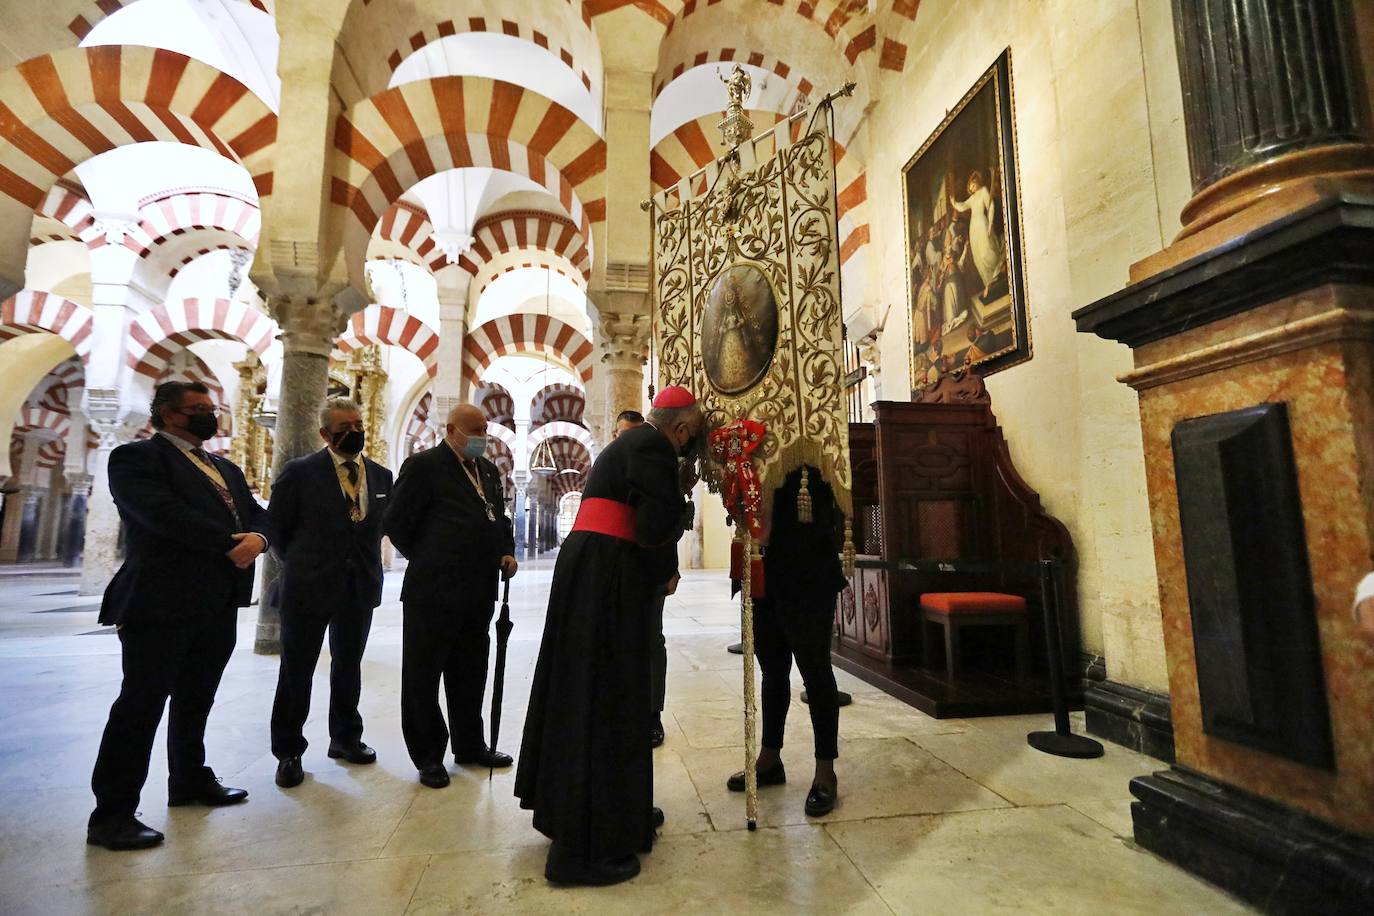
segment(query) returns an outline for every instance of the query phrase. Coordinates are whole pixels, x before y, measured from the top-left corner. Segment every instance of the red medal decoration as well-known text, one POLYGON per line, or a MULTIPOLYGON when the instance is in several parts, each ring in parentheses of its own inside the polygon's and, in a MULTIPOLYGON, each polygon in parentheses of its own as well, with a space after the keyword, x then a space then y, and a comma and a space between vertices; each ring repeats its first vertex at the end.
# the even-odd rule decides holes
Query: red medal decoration
POLYGON ((745 419, 720 427, 710 433, 710 446, 714 460, 722 467, 721 496, 727 510, 737 522, 746 525, 752 538, 756 540, 763 534, 759 514, 761 510, 762 492, 752 456, 762 443, 766 433, 764 425, 758 422, 745 419))

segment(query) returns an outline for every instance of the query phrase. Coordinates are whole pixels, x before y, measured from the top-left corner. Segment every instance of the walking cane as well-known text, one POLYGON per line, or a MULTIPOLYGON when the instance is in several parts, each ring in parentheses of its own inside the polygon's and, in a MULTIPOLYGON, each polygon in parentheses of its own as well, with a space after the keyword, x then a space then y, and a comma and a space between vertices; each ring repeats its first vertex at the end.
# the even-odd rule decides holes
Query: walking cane
MULTIPOLYGON (((510 577, 505 575, 501 611, 495 626, 497 638, 490 716, 491 722, 491 737, 489 746, 494 756, 497 749, 504 685, 504 676, 508 641, 513 627, 509 605, 510 577)), ((489 767, 489 783, 492 779, 494 767, 489 767)))

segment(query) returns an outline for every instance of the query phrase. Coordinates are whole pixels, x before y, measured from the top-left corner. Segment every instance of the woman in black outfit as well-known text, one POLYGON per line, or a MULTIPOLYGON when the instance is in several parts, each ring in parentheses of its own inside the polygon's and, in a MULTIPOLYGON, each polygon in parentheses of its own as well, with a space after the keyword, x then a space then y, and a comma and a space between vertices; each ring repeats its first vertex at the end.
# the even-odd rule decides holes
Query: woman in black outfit
MULTIPOLYGON (((836 802, 837 784, 833 763, 838 754, 838 692, 830 658, 836 595, 847 585, 838 559, 844 520, 830 488, 816 468, 807 468, 812 511, 809 523, 798 519, 798 495, 801 488, 802 469, 791 472, 774 494, 771 516, 766 516, 764 543, 765 597, 753 599, 755 651, 762 674, 762 746, 756 762, 759 787, 784 784, 787 776, 780 756, 791 695, 790 672, 794 657, 807 692, 815 742, 815 771, 804 809, 809 816, 829 814, 836 802)), ((730 791, 745 791, 743 770, 726 781, 730 791)))

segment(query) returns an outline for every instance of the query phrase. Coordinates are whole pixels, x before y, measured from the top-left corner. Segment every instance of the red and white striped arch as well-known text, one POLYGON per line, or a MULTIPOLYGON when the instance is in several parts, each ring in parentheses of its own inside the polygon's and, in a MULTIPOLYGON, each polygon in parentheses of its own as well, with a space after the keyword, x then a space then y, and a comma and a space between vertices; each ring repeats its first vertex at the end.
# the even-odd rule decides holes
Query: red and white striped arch
MULTIPOLYGON (((423 209, 404 200, 398 200, 387 212, 374 231, 374 238, 398 246, 403 253, 402 257, 411 263, 426 269, 434 273, 448 266, 447 257, 433 237, 434 229, 423 209)), ((371 261, 387 260, 394 255, 394 251, 378 252, 373 248, 367 259, 371 261)))
POLYGON ((499 356, 535 353, 554 357, 568 366, 585 382, 589 382, 594 372, 593 345, 577 330, 561 321, 546 315, 515 314, 493 319, 470 331, 464 341, 463 374, 472 383, 479 384, 484 370, 499 356))
MULTIPOLYGON (((869 13, 869 4, 864 0, 767 0, 767 6, 759 3, 759 14, 772 13, 771 8, 781 7, 784 16, 790 14, 820 28, 832 39, 852 65, 861 55, 874 51, 878 44, 877 16, 869 13)), ((675 6, 673 20, 666 24, 669 37, 692 23, 694 15, 699 15, 717 5, 720 0, 658 0, 658 5, 671 9, 675 6)), ((900 15, 906 15, 905 10, 910 8, 912 18, 919 0, 894 0, 894 8, 900 8, 900 15)), ((727 12, 723 10, 718 15, 738 16, 740 11, 736 7, 727 12)), ((905 56, 905 48, 900 52, 905 56)))
MULTIPOLYGON (((107 17, 136 1, 134 0, 85 0, 85 9, 74 17, 67 27, 78 41, 85 39, 92 29, 107 17)), ((242 2, 270 15, 275 15, 275 0, 239 0, 242 2)))
POLYGON ((362 289, 362 268, 369 240, 378 222, 405 191, 427 177, 454 168, 481 166, 525 175, 550 190, 588 238, 592 225, 605 221, 606 143, 566 108, 538 94, 509 83, 478 77, 444 77, 400 85, 360 102, 337 120, 330 197, 342 219, 351 279, 362 289))
POLYGON ((438 40, 463 33, 493 32, 527 40, 549 51, 570 68, 591 92, 600 93, 603 69, 599 41, 584 0, 527 0, 518 4, 505 0, 364 0, 352 3, 336 39, 357 88, 350 84, 340 88, 347 104, 353 103, 349 91, 373 94, 388 85, 395 71, 411 54, 438 40))
POLYGON ((421 360, 432 379, 437 373, 437 350, 440 338, 436 331, 420 319, 400 309, 374 304, 352 315, 347 329, 337 342, 338 349, 345 354, 362 347, 374 345, 389 345, 399 347, 413 354, 421 360))
MULTIPOLYGON (((592 265, 590 250, 586 239, 571 220, 548 212, 533 210, 495 212, 479 220, 474 228, 474 242, 471 249, 459 259, 460 267, 477 277, 491 261, 504 254, 521 251, 551 254, 564 261, 572 268, 571 280, 583 287, 590 281, 592 265)), ((556 264, 544 264, 542 259, 539 264, 559 269, 556 264)), ((517 269, 521 266, 541 266, 533 263, 508 268, 517 269)), ((568 271, 558 270, 567 277, 568 271)))
POLYGON ((237 301, 190 298, 157 306, 140 316, 130 327, 126 362, 138 375, 155 381, 161 377, 170 360, 179 349, 201 340, 239 340, 261 355, 269 349, 278 331, 276 323, 268 316, 237 301))
POLYGON ((66 226, 70 233, 65 238, 77 239, 92 226, 95 220, 91 203, 82 191, 74 190, 60 182, 50 188, 35 213, 35 218, 46 218, 66 226))
POLYGON ((387 57, 387 66, 392 74, 410 56, 428 45, 459 34, 480 33, 494 33, 524 40, 548 51, 574 72, 584 88, 591 91, 600 78, 594 80, 588 68, 600 73, 600 61, 586 62, 569 46, 575 42, 549 35, 558 27, 540 29, 540 23, 528 21, 531 15, 537 15, 540 9, 537 4, 519 10, 519 22, 502 17, 511 13, 509 0, 469 0, 461 5, 465 8, 463 16, 443 20, 427 26, 412 34, 387 57), (490 9, 486 15, 474 15, 482 6, 490 9))
POLYGON ((545 442, 563 439, 570 440, 584 447, 589 460, 596 450, 594 440, 590 433, 579 424, 566 421, 556 421, 543 424, 529 433, 528 444, 531 454, 537 446, 545 442))
POLYGON ((582 424, 585 407, 585 394, 580 388, 559 382, 546 387, 536 394, 533 400, 531 412, 532 423, 537 425, 559 421, 565 421, 582 424))
MULTIPOLYGON (((155 247, 167 240, 198 231, 213 231, 226 234, 239 240, 243 248, 256 249, 261 227, 261 212, 256 202, 226 191, 203 190, 177 193, 157 197, 142 204, 139 211, 140 223, 123 239, 123 245, 146 259, 155 247)), ((103 237, 96 236, 88 242, 93 247, 103 244, 103 237)), ((87 237, 96 235, 88 230, 87 237)))
POLYGON ((429 422, 433 407, 433 399, 432 392, 426 391, 420 398, 407 419, 403 435, 408 446, 406 455, 432 447, 437 443, 439 437, 436 428, 429 422))
MULTIPOLYGON (((717 114, 701 117, 683 124, 659 141, 650 152, 650 179, 655 193, 674 186, 684 178, 711 163, 728 151, 717 128, 721 116, 717 114)), ((785 116, 775 112, 751 110, 746 113, 760 134, 784 120, 785 116)))
POLYGON ((0 304, 0 342, 27 333, 52 333, 68 341, 82 361, 88 358, 92 345, 92 312, 84 306, 48 292, 24 290, 0 304))
POLYGON ((29 401, 39 406, 61 413, 70 413, 71 405, 79 400, 79 391, 84 388, 85 378, 84 365, 76 356, 62 362, 43 378, 30 396, 29 401))
POLYGON ((14 425, 15 432, 36 431, 64 441, 70 429, 70 415, 44 406, 25 404, 20 410, 14 425))
POLYGON ((244 167, 252 177, 260 198, 270 194, 272 183, 272 152, 277 130, 277 117, 241 83, 221 72, 179 53, 143 47, 100 46, 64 50, 26 61, 0 75, 0 231, 0 264, 12 270, 22 267, 33 212, 42 206, 50 188, 83 161, 121 146, 148 141, 176 142, 210 149, 244 167))
POLYGON ((476 402, 490 423, 508 428, 514 436, 514 401, 512 396, 504 386, 496 383, 483 383, 482 387, 477 391, 476 402))
POLYGON ((515 465, 512 446, 504 440, 492 434, 489 427, 490 440, 486 457, 494 463, 502 475, 505 492, 509 494, 513 488, 513 473, 515 465))

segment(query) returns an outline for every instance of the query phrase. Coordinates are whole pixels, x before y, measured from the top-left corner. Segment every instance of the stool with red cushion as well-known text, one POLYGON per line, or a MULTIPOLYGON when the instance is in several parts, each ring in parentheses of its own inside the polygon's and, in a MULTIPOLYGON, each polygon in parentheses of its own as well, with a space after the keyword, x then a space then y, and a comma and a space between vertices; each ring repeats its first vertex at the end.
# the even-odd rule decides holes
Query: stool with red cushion
MULTIPOLYGON (((944 628, 946 667, 949 680, 953 682, 957 676, 960 641, 959 632, 962 627, 999 625, 1015 627, 1017 682, 1024 682, 1028 665, 1028 617, 1025 597, 1009 594, 986 592, 923 593, 919 599, 922 623, 936 623, 944 628)), ((925 667, 932 668, 932 640, 924 640, 925 667)))

